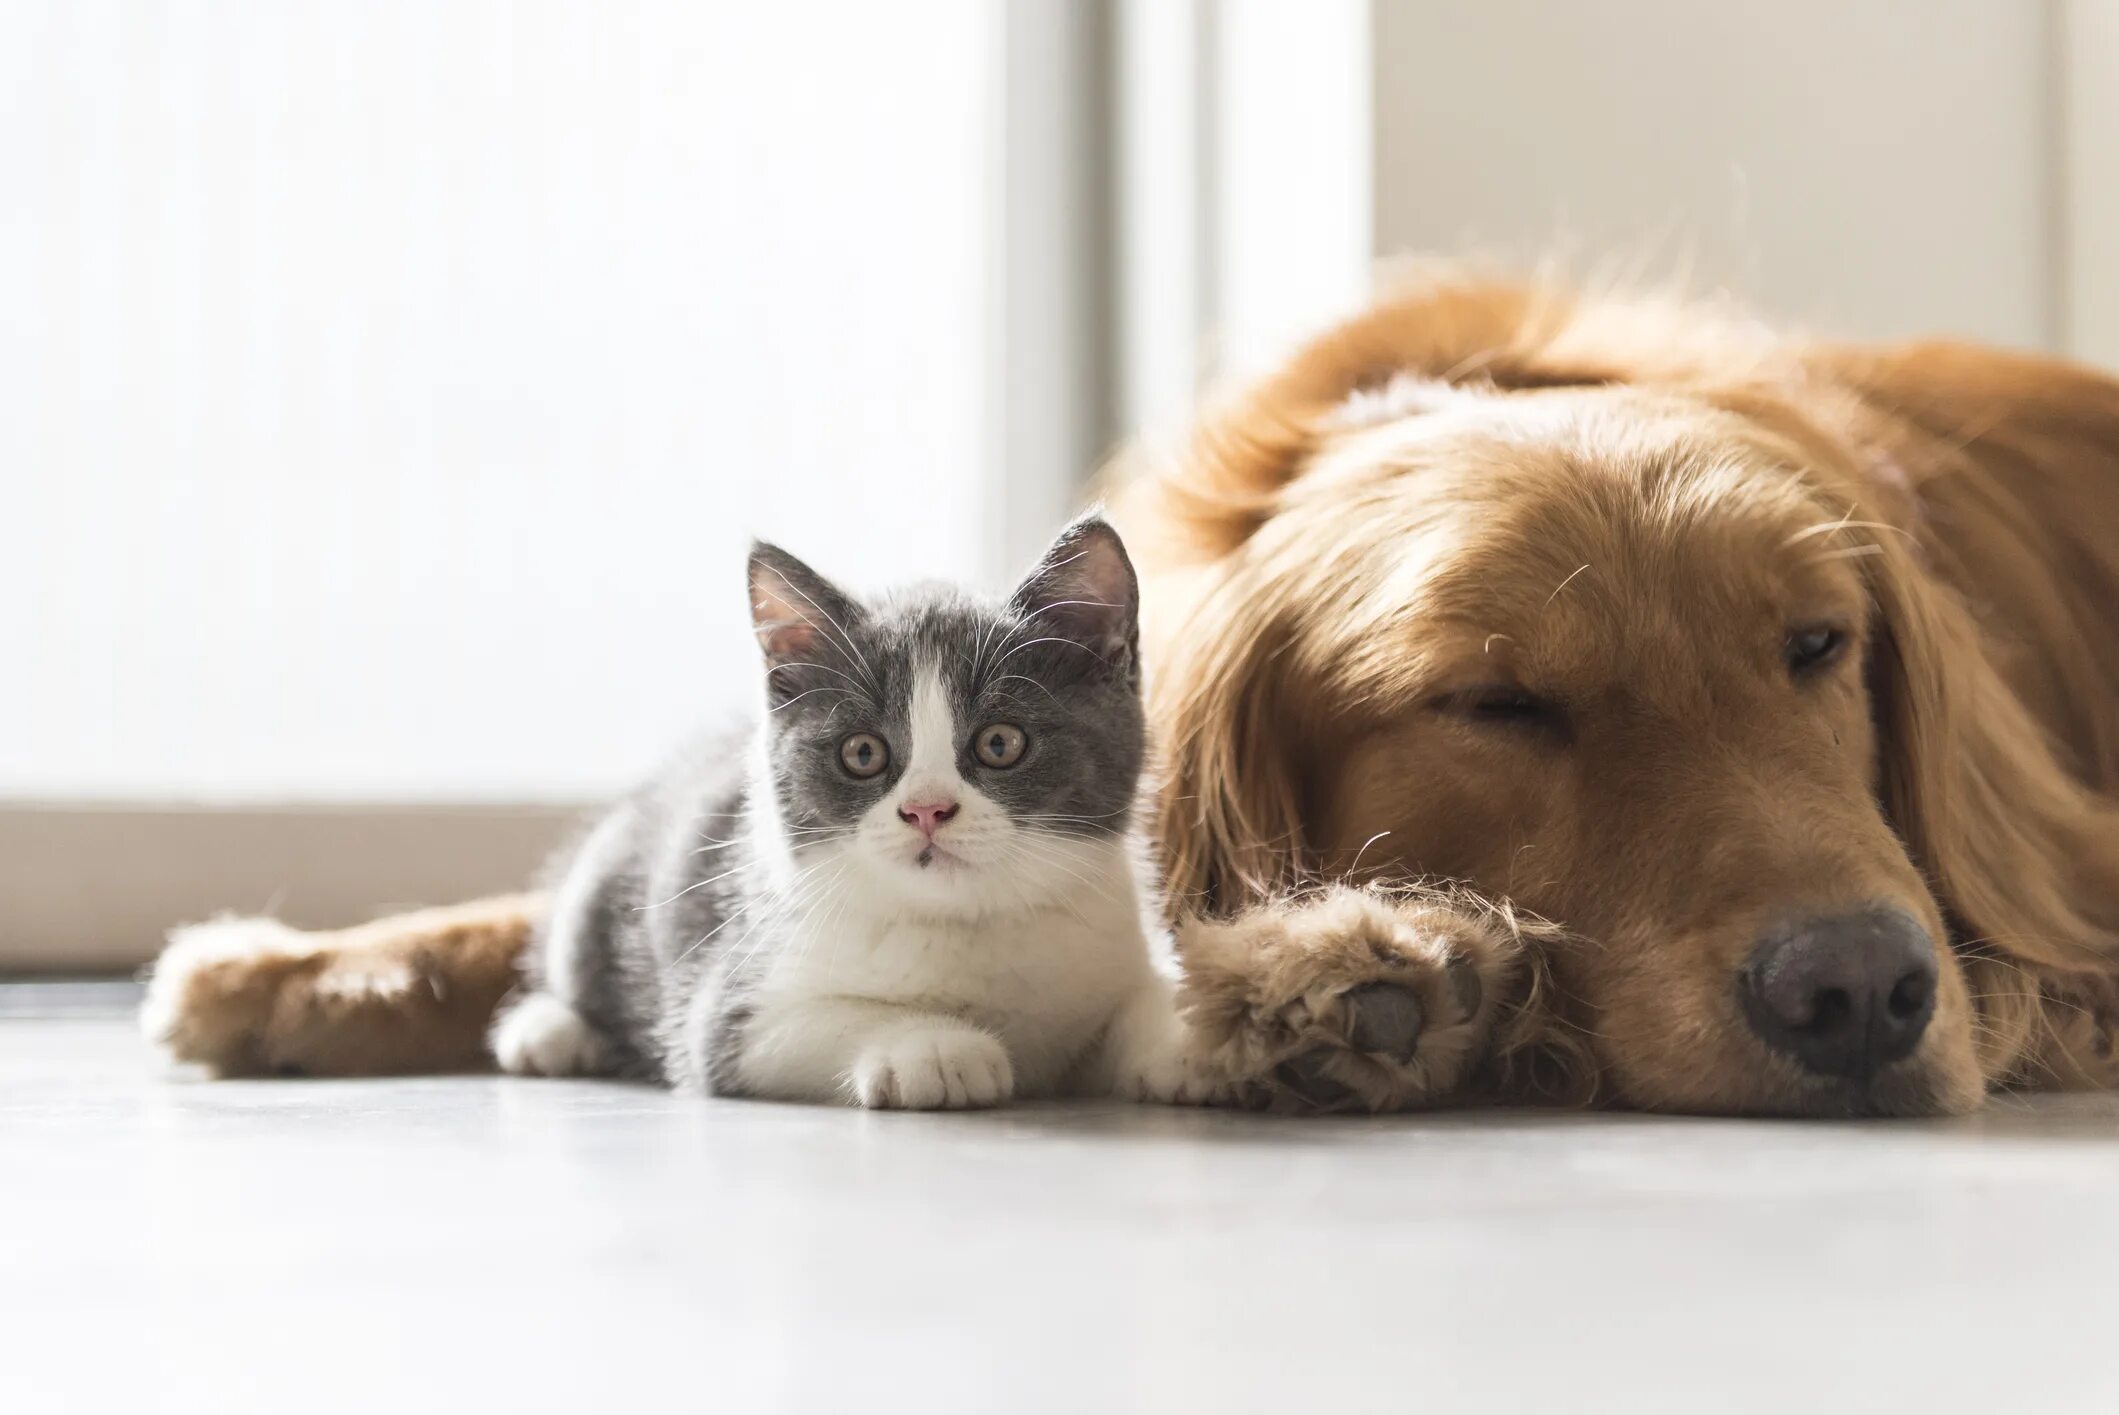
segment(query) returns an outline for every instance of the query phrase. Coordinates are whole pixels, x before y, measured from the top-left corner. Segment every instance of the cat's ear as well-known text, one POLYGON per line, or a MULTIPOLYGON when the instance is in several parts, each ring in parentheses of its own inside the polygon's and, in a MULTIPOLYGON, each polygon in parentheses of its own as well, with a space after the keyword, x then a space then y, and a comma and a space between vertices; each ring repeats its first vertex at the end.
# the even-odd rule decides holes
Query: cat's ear
POLYGON ((862 613, 853 600, 801 560, 775 546, 761 541, 752 543, 748 566, 752 621, 757 639, 769 665, 776 667, 810 661, 820 654, 844 647, 848 628, 862 613))
POLYGON ((1014 593, 1010 607, 1041 635, 1078 643, 1112 668, 1132 672, 1137 658, 1139 588, 1131 561, 1117 532, 1098 514, 1090 513, 1069 524, 1014 593))

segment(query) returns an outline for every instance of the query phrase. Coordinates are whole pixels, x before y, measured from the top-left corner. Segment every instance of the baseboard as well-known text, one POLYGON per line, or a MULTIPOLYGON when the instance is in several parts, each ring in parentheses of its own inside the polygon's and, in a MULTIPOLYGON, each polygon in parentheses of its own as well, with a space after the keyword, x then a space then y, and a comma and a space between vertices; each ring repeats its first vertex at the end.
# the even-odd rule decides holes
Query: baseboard
POLYGON ((583 820, 583 808, 568 805, 454 806, 388 804, 214 807, 170 805, 0 803, 0 973, 110 973, 136 968, 154 956, 169 925, 226 912, 271 912, 301 926, 326 927, 361 922, 404 907, 445 903, 525 888, 543 858, 583 820))

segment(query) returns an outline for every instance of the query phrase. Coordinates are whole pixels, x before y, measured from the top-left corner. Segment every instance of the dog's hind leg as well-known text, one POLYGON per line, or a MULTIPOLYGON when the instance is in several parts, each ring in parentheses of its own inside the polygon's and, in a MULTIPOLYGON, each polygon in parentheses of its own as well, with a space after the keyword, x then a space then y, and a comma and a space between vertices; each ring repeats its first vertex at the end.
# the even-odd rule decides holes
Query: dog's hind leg
POLYGON ((539 895, 517 895, 407 914, 337 931, 305 932, 262 918, 226 918, 172 930, 168 946, 153 966, 140 1016, 144 1034, 178 1060, 201 1063, 218 1075, 378 1075, 469 1069, 488 1063, 487 1030, 501 1001, 518 982, 519 963, 545 899, 539 895))

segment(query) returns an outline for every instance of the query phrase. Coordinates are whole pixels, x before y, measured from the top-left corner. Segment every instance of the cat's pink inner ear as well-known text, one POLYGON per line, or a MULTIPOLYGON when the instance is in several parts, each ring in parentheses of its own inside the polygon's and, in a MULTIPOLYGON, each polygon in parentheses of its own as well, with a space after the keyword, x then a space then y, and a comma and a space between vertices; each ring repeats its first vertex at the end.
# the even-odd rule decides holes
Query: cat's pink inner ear
POLYGON ((1125 615, 1136 592, 1133 575, 1116 538, 1103 533, 1085 538, 1076 560, 1068 568, 1071 582, 1063 586, 1066 592, 1079 596, 1092 606, 1109 612, 1107 617, 1118 619, 1125 615))
POLYGON ((811 656, 819 629, 813 618, 814 611, 795 588, 773 570, 761 568, 752 577, 752 616, 757 642, 768 660, 774 663, 791 663, 811 656))
POLYGON ((1018 590, 1014 602, 1017 611, 1035 619, 1056 636, 1073 638, 1100 655, 1125 647, 1132 640, 1138 590, 1131 566, 1116 533, 1101 522, 1071 527, 1047 554, 1047 558, 1018 590))

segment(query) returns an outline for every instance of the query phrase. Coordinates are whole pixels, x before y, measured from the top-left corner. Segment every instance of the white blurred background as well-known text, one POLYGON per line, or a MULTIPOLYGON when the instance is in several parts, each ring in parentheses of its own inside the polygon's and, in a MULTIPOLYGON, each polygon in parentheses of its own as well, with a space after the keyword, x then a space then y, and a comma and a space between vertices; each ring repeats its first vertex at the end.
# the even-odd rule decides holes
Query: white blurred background
POLYGON ((29 664, 26 731, 0 733, 0 781, 13 791, 58 796, 569 798, 611 790, 676 736, 739 666, 743 542, 754 529, 863 575, 982 572, 999 522, 982 409, 996 388, 988 347, 986 25, 970 0, 902 25, 882 6, 833 6, 828 45, 803 7, 309 0, 173 5, 57 0, 7 11, 9 226, 0 261, 6 308, 24 310, 0 373, 23 401, 0 433, 0 457, 22 484, 0 557, 10 662, 29 664))
MULTIPOLYGON (((620 787, 693 722, 749 692, 739 560, 747 536, 767 533, 859 585, 932 575, 1001 583, 1069 510, 1089 469, 1122 435, 1171 426, 1214 371, 1259 365, 1299 332, 1358 300, 1380 256, 1476 250, 1730 288, 1776 317, 1863 337, 1946 331, 2119 362, 2119 0, 1315 0, 927 0, 697 4, 643 0, 10 0, 0 18, 0 538, 0 916, 40 914, 40 949, 94 913, 83 854, 116 822, 136 853, 178 857, 233 813, 588 801, 620 787), (57 844, 52 822, 92 804, 89 844, 57 844)), ((168 878, 206 904, 265 885, 222 852, 168 878)), ((319 849, 277 861, 279 874, 362 868, 319 849)))

